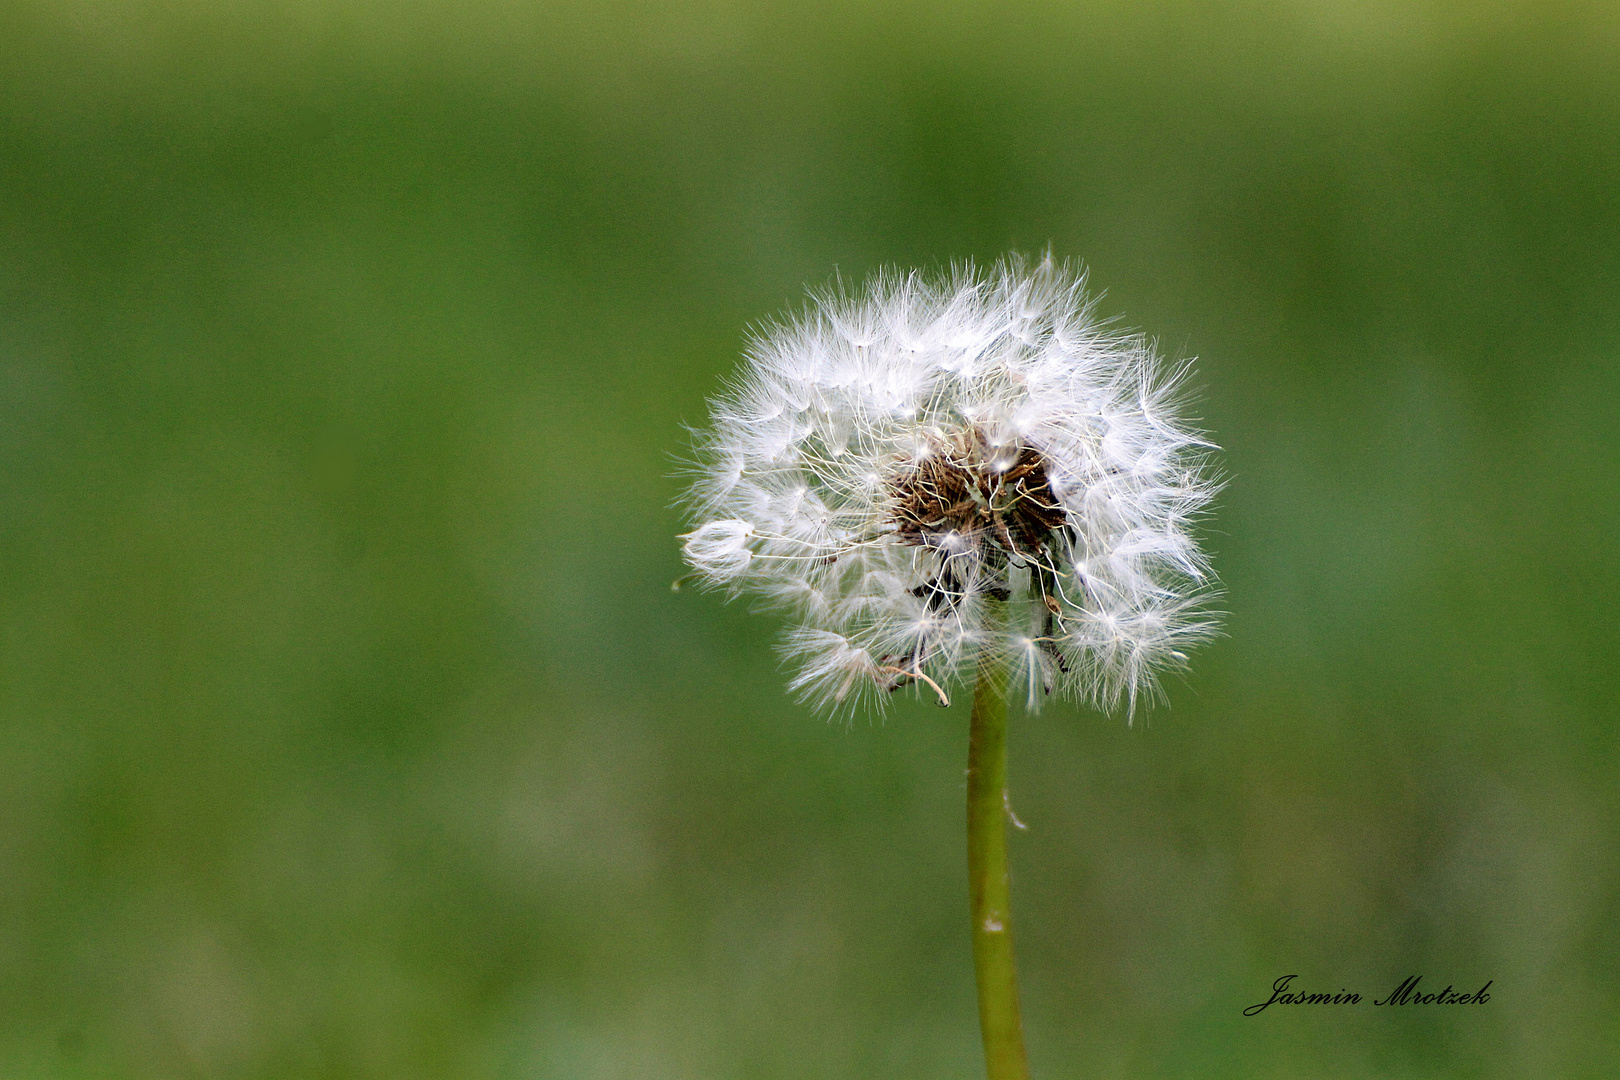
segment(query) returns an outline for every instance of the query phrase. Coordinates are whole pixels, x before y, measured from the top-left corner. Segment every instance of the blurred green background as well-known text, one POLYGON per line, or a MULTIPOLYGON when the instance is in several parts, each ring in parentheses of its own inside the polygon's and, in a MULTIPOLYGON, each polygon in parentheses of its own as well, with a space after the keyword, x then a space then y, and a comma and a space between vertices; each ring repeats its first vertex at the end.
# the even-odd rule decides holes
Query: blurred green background
POLYGON ((4 0, 0 22, 0 1071, 7 1077, 973 1078, 981 1071, 967 934, 962 812, 966 713, 908 700, 885 722, 829 726, 787 699, 770 642, 778 620, 667 587, 678 573, 675 462, 754 325, 833 276, 1026 251, 1085 259, 1108 312, 1198 362, 1196 412, 1222 445, 1230 482, 1204 535, 1228 590, 1226 630, 1144 723, 1061 706, 1014 722, 1015 891, 1028 1037, 1038 1077, 1601 1077, 1620 1073, 1620 629, 1620 9, 1601 3, 742 3, 160 2, 4 0), (1485 1007, 1240 1011, 1296 972, 1301 988, 1383 995, 1405 976, 1493 991, 1485 1007))

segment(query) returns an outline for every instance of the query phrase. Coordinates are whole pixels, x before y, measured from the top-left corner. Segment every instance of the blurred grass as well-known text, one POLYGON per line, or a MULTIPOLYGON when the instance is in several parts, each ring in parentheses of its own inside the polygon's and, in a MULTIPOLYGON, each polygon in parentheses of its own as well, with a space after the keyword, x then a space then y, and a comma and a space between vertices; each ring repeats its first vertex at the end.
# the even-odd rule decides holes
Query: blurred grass
POLYGON ((1145 725, 1058 707, 1014 723, 1015 867, 1029 1039, 1039 1076, 1606 1077, 1620 1064, 1620 817, 1616 781, 1620 292, 1620 20, 1603 4, 869 5, 12 3, 0 7, 0 1067, 12 1077, 973 1077, 978 1069, 960 853, 965 716, 908 702, 886 724, 828 727, 785 700, 763 617, 666 588, 677 573, 674 459, 754 324, 833 275, 1046 248, 1088 260, 1104 305, 1199 364, 1200 409, 1233 477, 1207 535, 1229 592, 1227 633, 1145 725), (1494 990, 1478 1010, 1240 1016, 1281 973, 1318 988, 1384 993, 1407 974, 1494 990))

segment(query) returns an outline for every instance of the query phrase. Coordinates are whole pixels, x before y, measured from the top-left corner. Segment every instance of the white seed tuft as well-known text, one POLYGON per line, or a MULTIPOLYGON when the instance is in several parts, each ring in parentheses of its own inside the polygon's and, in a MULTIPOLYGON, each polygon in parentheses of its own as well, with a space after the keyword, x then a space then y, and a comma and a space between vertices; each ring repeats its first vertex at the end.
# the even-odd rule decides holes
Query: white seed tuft
POLYGON ((693 532, 684 535, 683 551, 687 560, 700 575, 712 582, 728 582, 745 572, 752 562, 753 553, 747 545, 755 527, 748 521, 727 519, 707 522, 693 532))

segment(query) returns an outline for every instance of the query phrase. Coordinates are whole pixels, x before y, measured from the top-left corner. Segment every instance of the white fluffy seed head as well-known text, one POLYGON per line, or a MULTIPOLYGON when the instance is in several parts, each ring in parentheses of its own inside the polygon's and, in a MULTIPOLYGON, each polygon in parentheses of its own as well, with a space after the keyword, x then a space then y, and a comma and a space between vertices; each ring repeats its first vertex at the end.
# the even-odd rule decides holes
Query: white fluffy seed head
POLYGON ((1214 446, 1179 419, 1174 392, 1187 367, 1165 368, 1144 337, 1112 331, 1094 318, 1081 273, 1047 259, 1033 265, 1009 258, 987 272, 965 267, 942 279, 882 273, 857 292, 822 292, 798 317, 769 327, 750 344, 747 367, 730 393, 713 403, 714 425, 698 439, 699 464, 689 500, 699 524, 683 537, 685 557, 701 582, 759 596, 797 617, 783 652, 799 668, 791 687, 830 712, 850 710, 909 683, 950 687, 985 659, 1006 663, 1032 709, 1053 690, 1109 708, 1154 694, 1157 672, 1184 664, 1186 646, 1212 632, 1212 574, 1189 529, 1216 489, 1207 464, 1214 446))

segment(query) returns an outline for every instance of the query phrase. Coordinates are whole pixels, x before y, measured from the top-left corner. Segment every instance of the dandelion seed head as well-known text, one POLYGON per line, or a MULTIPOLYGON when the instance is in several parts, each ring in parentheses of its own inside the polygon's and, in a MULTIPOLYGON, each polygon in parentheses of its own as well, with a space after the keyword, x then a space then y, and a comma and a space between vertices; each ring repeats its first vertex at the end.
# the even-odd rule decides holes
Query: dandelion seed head
POLYGON ((1179 418, 1176 392, 1188 369, 1163 365, 1146 340, 1096 320, 1081 274, 1048 258, 1033 265, 1011 258, 986 271, 965 267, 938 281, 919 274, 881 273, 858 290, 820 292, 799 316, 766 327, 750 344, 746 367, 729 393, 713 403, 714 426, 698 437, 699 465, 689 500, 698 525, 683 537, 685 557, 702 583, 758 596, 796 617, 782 650, 796 670, 789 687, 819 707, 834 713, 882 703, 900 686, 922 683, 943 693, 987 659, 1007 664, 1032 709, 1054 691, 1110 709, 1154 697, 1158 673, 1184 665, 1186 648, 1215 629, 1206 608, 1214 579, 1190 529, 1216 490, 1207 462, 1215 446, 1179 418))

